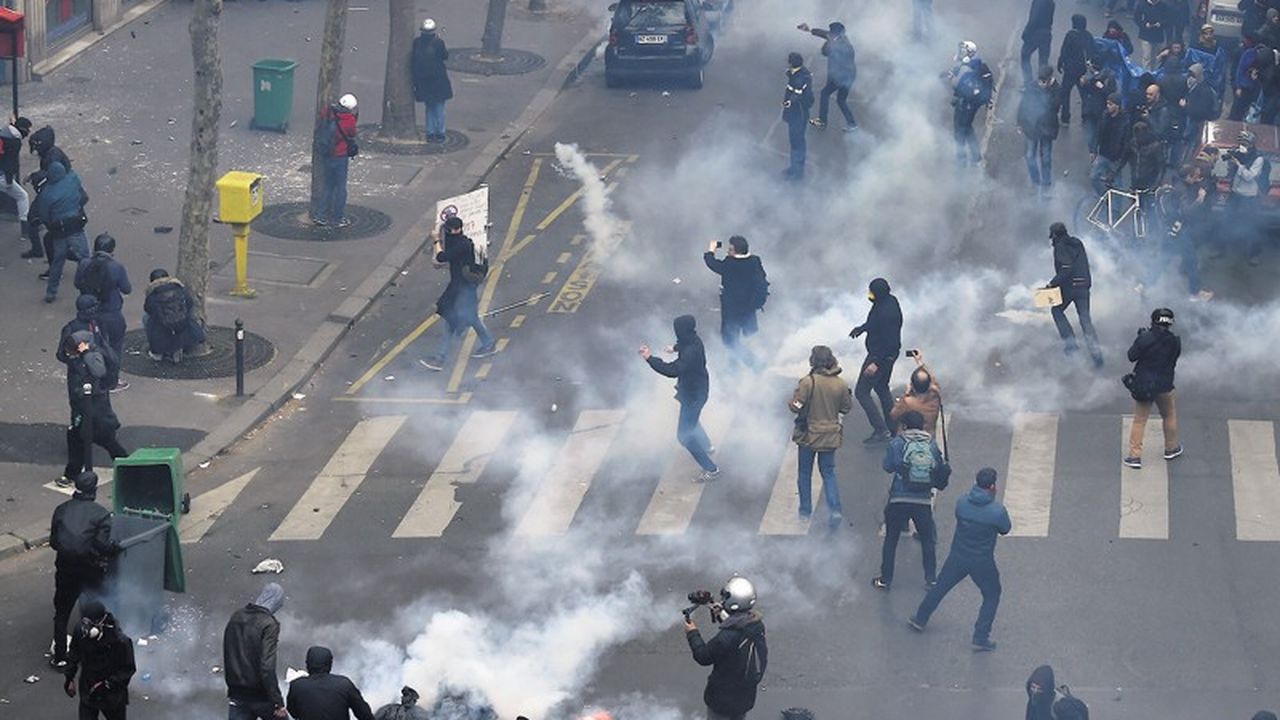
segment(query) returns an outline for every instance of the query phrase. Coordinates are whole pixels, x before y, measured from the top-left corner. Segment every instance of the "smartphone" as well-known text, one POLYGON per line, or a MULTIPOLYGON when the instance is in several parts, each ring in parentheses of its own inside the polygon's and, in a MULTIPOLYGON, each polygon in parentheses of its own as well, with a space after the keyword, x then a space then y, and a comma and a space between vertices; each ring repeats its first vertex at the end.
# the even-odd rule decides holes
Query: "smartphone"
POLYGON ((909 349, 904 353, 908 357, 916 357, 919 353, 918 349, 909 349))
POLYGON ((723 246, 723 242, 718 240, 715 244, 715 248, 720 250, 723 246))

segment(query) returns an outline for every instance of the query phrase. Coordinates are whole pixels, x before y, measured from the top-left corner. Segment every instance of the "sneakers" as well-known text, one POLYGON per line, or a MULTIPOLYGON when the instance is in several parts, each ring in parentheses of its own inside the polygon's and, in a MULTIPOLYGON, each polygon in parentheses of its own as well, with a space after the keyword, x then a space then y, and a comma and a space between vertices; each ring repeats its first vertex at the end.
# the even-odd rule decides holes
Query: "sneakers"
POLYGON ((486 358, 495 355, 497 352, 497 347, 495 342, 480 348, 473 352, 471 356, 474 359, 486 358))
POLYGON ((924 632, 925 628, 925 624, 918 622, 914 617, 910 617, 907 622, 908 627, 915 631, 920 633, 924 632))
POLYGON ((1127 467, 1134 469, 1142 469, 1142 461, 1140 457, 1134 457, 1125 457, 1122 462, 1127 467))
POLYGON ((877 589, 887 591, 890 587, 890 582, 886 581, 883 577, 876 577, 872 579, 872 586, 877 589))
POLYGON ((845 127, 843 132, 848 133, 853 133, 859 130, 861 127, 855 124, 853 125, 849 125, 845 127))
POLYGON ((346 228, 352 225, 352 221, 348 218, 342 218, 334 224, 335 228, 340 229, 346 228))
POLYGON ((429 370, 438 372, 443 370, 444 364, 442 360, 432 357, 434 358, 419 359, 418 363, 429 370))
POLYGON ((328 222, 326 220, 318 218, 312 218, 312 224, 317 227, 324 227, 328 226, 328 222))
POLYGON ((836 512, 830 515, 828 519, 828 529, 832 531, 838 530, 842 525, 844 519, 842 513, 836 512))
POLYGON ((819 118, 812 118, 809 120, 809 124, 818 129, 824 129, 826 125, 825 121, 819 118))
POLYGON ((160 362, 163 358, 163 356, 157 353, 148 350, 146 354, 147 354, 148 358, 154 362, 160 362))
POLYGON ((873 445, 888 442, 891 437, 890 433, 886 430, 874 430, 867 438, 863 440, 863 445, 873 445))
POLYGON ((61 475, 55 480, 55 484, 59 487, 65 488, 72 487, 74 483, 73 479, 69 478, 65 475, 61 475))
POLYGON ((50 668, 60 670, 65 669, 68 664, 67 660, 61 658, 51 657, 48 662, 50 668))
POLYGON ((986 639, 982 640, 974 639, 971 645, 972 649, 976 652, 987 652, 994 651, 997 646, 996 642, 986 639))
POLYGON ((130 385, 128 382, 118 381, 116 385, 108 391, 112 393, 121 392, 129 389, 130 385))
POLYGON ((706 483, 715 481, 719 479, 721 474, 720 469, 709 471, 704 471, 693 479, 693 483, 706 483))
POLYGON ((1183 446, 1180 443, 1175 449, 1164 451, 1163 457, 1166 461, 1175 459, 1183 454, 1184 450, 1183 446))

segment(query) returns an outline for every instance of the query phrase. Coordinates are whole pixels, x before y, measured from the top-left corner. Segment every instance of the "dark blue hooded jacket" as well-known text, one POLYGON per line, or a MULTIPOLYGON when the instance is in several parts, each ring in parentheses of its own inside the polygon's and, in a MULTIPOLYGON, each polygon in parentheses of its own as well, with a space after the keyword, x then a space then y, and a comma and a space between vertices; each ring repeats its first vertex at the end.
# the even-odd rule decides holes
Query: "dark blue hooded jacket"
POLYGON ((696 321, 692 315, 682 315, 674 320, 673 324, 677 341, 675 347, 677 358, 671 363, 654 356, 649 357, 647 362, 657 372, 667 377, 676 378, 676 399, 682 403, 705 403, 709 393, 709 383, 704 346, 696 331, 696 321))
POLYGON ((86 279, 86 275, 92 263, 97 262, 106 263, 107 278, 105 291, 99 298, 101 303, 100 312, 109 313, 121 312, 123 304, 123 295, 132 293, 132 287, 125 267, 108 252, 97 251, 91 258, 80 261, 77 267, 75 279, 75 286, 85 292, 90 290, 82 286, 86 279))
POLYGON ((950 551, 952 555, 971 562, 994 562, 994 551, 998 535, 1008 534, 1012 527, 1010 518, 1004 506, 996 500, 991 492, 975 485, 968 493, 958 499, 955 512, 957 522, 950 551))
POLYGON ((70 220, 79 216, 87 199, 77 173, 69 171, 60 163, 55 162, 50 164, 47 174, 48 180, 33 202, 31 210, 48 228, 56 221, 70 220))

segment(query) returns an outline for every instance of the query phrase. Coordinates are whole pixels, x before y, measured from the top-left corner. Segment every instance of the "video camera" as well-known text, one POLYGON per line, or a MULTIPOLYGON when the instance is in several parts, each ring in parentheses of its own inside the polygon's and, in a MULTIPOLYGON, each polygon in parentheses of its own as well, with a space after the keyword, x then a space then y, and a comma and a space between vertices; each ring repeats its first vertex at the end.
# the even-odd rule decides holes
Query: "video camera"
POLYGON ((723 608, 710 591, 704 590, 696 590, 687 594, 687 599, 692 605, 683 609, 682 613, 688 622, 693 614, 701 606, 707 606, 713 623, 720 623, 727 615, 723 608))

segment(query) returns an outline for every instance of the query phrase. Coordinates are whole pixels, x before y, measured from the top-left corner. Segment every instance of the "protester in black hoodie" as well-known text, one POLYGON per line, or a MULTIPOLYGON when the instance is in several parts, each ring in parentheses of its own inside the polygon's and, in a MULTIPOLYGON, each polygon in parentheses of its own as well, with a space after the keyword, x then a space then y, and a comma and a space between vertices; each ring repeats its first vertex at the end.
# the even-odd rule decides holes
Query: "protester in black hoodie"
POLYGON ((1065 344, 1065 351, 1069 356, 1078 350, 1075 334, 1065 314, 1067 307, 1074 303, 1089 352, 1096 367, 1102 367, 1103 359, 1090 312, 1091 273, 1087 253, 1081 240, 1069 235, 1063 222, 1054 222, 1050 228, 1050 238, 1052 242, 1055 274, 1046 286, 1060 288, 1062 292, 1062 303, 1051 310, 1055 324, 1065 344))
POLYGON ((75 331, 67 337, 59 351, 59 358, 66 357, 68 398, 70 409, 70 423, 66 431, 67 461, 62 477, 56 482, 64 487, 83 470, 92 470, 91 445, 96 444, 105 449, 113 459, 131 454, 116 438, 120 423, 111 405, 110 395, 104 381, 110 371, 109 360, 110 350, 100 349, 90 331, 75 331))
POLYGON ((711 441, 700 424, 700 414, 709 396, 709 383, 704 346, 696 331, 696 319, 690 315, 681 315, 673 321, 676 343, 670 350, 678 355, 672 363, 653 356, 648 345, 642 345, 638 353, 655 371, 667 377, 676 378, 676 399, 681 404, 676 438, 690 453, 703 471, 694 481, 703 482, 717 480, 720 473, 718 466, 710 459, 711 441))
POLYGON ((107 611, 101 602, 95 600, 85 603, 82 619, 72 633, 67 665, 64 671, 64 690, 69 697, 75 697, 77 693, 76 676, 79 672, 79 720, 97 720, 100 712, 104 720, 125 720, 128 703, 128 685, 136 670, 133 642, 118 626, 114 616, 107 611))
POLYGON ((349 712, 358 720, 374 720, 370 707, 350 679, 345 676, 332 674, 333 654, 327 647, 313 646, 307 650, 305 664, 308 675, 297 679, 290 683, 286 705, 289 715, 296 720, 350 720, 349 712))
POLYGON ((75 482, 75 491, 70 499, 58 505, 52 516, 50 534, 50 547, 55 551, 53 648, 50 663, 51 667, 58 669, 67 667, 67 625, 72 611, 82 594, 93 596, 101 594, 107 561, 116 551, 111 539, 111 513, 96 501, 98 478, 92 471, 80 473, 75 482))
POLYGON ((1127 467, 1141 469, 1144 432, 1153 403, 1161 414, 1164 439, 1164 460, 1171 460, 1183 454, 1183 449, 1178 440, 1176 405, 1174 397, 1174 380, 1176 364, 1181 352, 1180 338, 1171 331, 1174 321, 1174 312, 1166 307, 1152 311, 1150 328, 1140 328, 1127 356, 1135 365, 1129 389, 1135 401, 1135 408, 1129 442, 1129 451, 1123 462, 1127 467))
POLYGON ((1031 0, 1028 18, 1021 35, 1022 43, 1020 55, 1024 86, 1030 86, 1037 75, 1031 66, 1030 59, 1033 53, 1039 53, 1037 68, 1049 65, 1052 34, 1052 25, 1055 6, 1054 0, 1031 0))
POLYGON ((875 278, 869 285, 868 299, 873 303, 864 323, 852 329, 848 336, 855 339, 865 333, 867 337, 865 344, 867 354, 855 385, 854 394, 865 413, 872 428, 871 434, 864 440, 864 444, 887 442, 891 437, 889 417, 895 399, 889 387, 893 366, 901 350, 901 328, 903 320, 899 301, 891 293, 890 284, 883 278, 875 278), (879 408, 871 398, 873 390, 881 402, 879 408))
POLYGON ((1055 720, 1051 710, 1055 696, 1055 681, 1053 669, 1047 664, 1036 667, 1026 682, 1026 690, 1028 698, 1025 716, 1025 720, 1055 720))
POLYGON ((1093 54, 1093 38, 1087 29, 1087 19, 1082 14, 1074 14, 1071 19, 1072 29, 1067 32, 1060 48, 1057 69, 1061 75, 1063 89, 1061 99, 1060 115, 1062 124, 1068 124, 1071 116, 1070 101, 1073 88, 1079 92, 1082 103, 1082 114, 1085 95, 1085 91, 1080 85, 1080 81, 1088 70, 1088 61, 1093 54))
POLYGON ((56 145, 56 134, 51 126, 46 125, 32 133, 28 141, 30 151, 38 154, 40 171, 47 171, 53 162, 59 162, 68 172, 72 170, 72 164, 65 152, 56 145))

